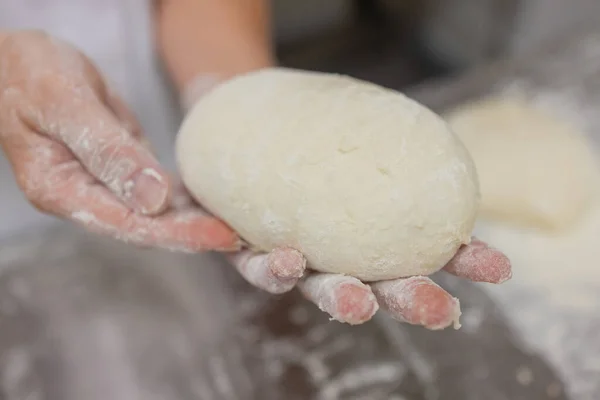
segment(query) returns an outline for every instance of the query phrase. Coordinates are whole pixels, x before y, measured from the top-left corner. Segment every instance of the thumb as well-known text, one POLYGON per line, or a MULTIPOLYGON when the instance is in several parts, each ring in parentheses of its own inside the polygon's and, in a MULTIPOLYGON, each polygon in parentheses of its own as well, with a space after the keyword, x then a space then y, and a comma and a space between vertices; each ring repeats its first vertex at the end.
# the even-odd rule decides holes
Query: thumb
POLYGON ((126 205, 136 211, 148 215, 157 214, 165 210, 168 205, 171 191, 169 177, 147 147, 134 137, 130 131, 131 127, 121 121, 96 95, 79 97, 73 96, 62 96, 61 106, 43 114, 40 119, 29 121, 40 134, 46 135, 64 144, 74 155, 91 175, 102 183, 126 205))

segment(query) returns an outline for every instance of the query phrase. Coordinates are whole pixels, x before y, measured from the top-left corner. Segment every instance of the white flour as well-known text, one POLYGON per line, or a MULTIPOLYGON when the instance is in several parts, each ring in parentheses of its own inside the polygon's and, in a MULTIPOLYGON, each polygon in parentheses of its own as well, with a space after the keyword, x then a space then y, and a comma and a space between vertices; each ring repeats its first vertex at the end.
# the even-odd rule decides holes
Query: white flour
POLYGON ((477 229, 480 238, 493 244, 504 251, 513 263, 513 279, 498 287, 485 286, 509 317, 514 327, 522 333, 522 338, 529 346, 545 355, 565 380, 569 394, 574 398, 595 400, 592 396, 600 392, 600 383, 597 378, 600 374, 600 344, 597 339, 600 310, 600 269, 597 264, 600 259, 600 203, 584 217, 579 225, 568 231, 553 235, 489 223, 481 223, 477 229))
POLYGON ((583 219, 578 225, 567 231, 554 234, 512 227, 495 223, 481 223, 477 228, 479 237, 500 249, 510 258, 513 265, 513 279, 502 286, 503 291, 508 287, 528 286, 528 290, 537 292, 556 306, 572 308, 576 311, 590 310, 600 305, 600 297, 597 290, 600 285, 600 269, 597 264, 600 259, 600 204, 597 204, 583 219))

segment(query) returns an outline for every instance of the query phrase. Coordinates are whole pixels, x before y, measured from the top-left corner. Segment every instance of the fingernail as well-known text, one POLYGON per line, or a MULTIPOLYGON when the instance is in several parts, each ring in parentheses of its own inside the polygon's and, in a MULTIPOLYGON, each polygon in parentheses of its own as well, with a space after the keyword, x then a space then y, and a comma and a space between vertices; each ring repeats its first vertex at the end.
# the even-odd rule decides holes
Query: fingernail
POLYGON ((351 283, 347 283, 338 286, 336 293, 337 300, 335 309, 336 313, 331 316, 341 322, 345 322, 351 325, 356 325, 364 323, 371 319, 379 309, 379 306, 374 295, 369 286, 361 285, 361 286, 351 283))
POLYGON ((413 277, 391 281, 385 281, 372 284, 373 291, 382 308, 388 311, 394 319, 411 324, 423 326, 431 330, 440 330, 452 325, 456 328, 460 327, 459 318, 461 314, 459 301, 428 278, 420 276, 413 277))
POLYGON ((286 247, 282 247, 274 250, 269 254, 268 261, 268 265, 274 276, 275 276, 282 281, 296 280, 302 277, 306 268, 306 260, 300 252, 294 249, 286 247))
POLYGON ((125 197, 129 199, 136 210, 144 214, 155 214, 161 211, 167 205, 168 189, 168 185, 163 178, 155 169, 149 168, 145 168, 138 173, 129 181, 125 183, 125 197))

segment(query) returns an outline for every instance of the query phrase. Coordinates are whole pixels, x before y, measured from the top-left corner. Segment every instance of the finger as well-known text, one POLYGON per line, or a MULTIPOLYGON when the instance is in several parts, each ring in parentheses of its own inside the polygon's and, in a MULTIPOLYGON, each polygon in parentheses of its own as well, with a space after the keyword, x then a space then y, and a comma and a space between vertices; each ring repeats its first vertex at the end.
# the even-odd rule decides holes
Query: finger
POLYGON ((355 278, 347 276, 335 274, 313 273, 299 283, 299 288, 307 299, 314 303, 323 311, 327 313, 335 320, 353 325, 364 323, 371 319, 379 307, 371 288, 355 278))
POLYGON ((54 107, 40 107, 40 112, 23 115, 25 122, 37 132, 63 143, 85 167, 88 172, 107 187, 125 204, 136 211, 149 215, 155 215, 165 210, 168 205, 170 194, 169 176, 164 172, 150 151, 139 142, 91 89, 73 93, 58 85, 43 88, 51 92, 48 98, 61 99, 54 107))
POLYGON ((416 276, 396 280, 379 282, 371 284, 372 290, 382 309, 388 311, 394 319, 416 325, 420 325, 432 330, 443 329, 453 324, 456 328, 460 327, 459 318, 461 314, 459 301, 436 284, 427 277, 416 276))
POLYGON ((105 98, 105 102, 112 112, 122 125, 140 144, 154 155, 157 154, 151 143, 143 134, 143 129, 136 116, 126 104, 122 100, 118 95, 108 89, 105 98))
POLYGON ((240 250, 240 243, 236 234, 223 223, 198 211, 170 212, 157 217, 150 217, 132 212, 125 206, 105 187, 99 184, 81 165, 64 146, 45 137, 34 134, 30 134, 18 153, 11 153, 11 158, 19 183, 33 203, 42 210, 78 222, 89 230, 138 245, 163 248, 180 251, 195 252, 207 250, 240 250))
POLYGON ((306 265, 306 261, 302 254, 295 249, 287 248, 278 248, 267 254, 261 253, 257 253, 247 250, 228 255, 228 258, 242 276, 251 284, 270 293, 277 294, 284 293, 292 289, 304 273, 306 265))
MULTIPOLYGON (((156 217, 149 217, 132 213, 116 201, 111 209, 105 208, 101 209, 95 208, 70 213, 65 215, 78 222, 88 230, 113 237, 122 241, 146 247, 153 247, 182 252, 195 253, 206 251, 218 251, 227 252, 240 250, 241 245, 235 233, 230 230, 225 224, 200 212, 190 211, 186 212, 172 211, 156 217)), ((113 196, 104 188, 97 185, 96 190, 103 193, 90 193, 91 199, 99 196, 113 196)))
POLYGON ((174 251, 199 252, 210 250, 225 251, 237 251, 241 248, 237 235, 223 223, 196 210, 180 211, 175 210, 156 217, 149 217, 131 212, 124 206, 104 187, 85 180, 86 171, 79 170, 81 178, 74 182, 72 188, 66 187, 65 191, 82 193, 67 204, 61 204, 57 212, 82 224, 86 229, 114 237, 125 242, 145 246, 162 248, 174 251))
POLYGON ((477 282, 484 282, 498 284, 509 280, 512 276, 511 264, 509 259, 500 251, 489 246, 485 243, 473 237, 471 242, 467 245, 462 246, 454 257, 444 268, 445 271, 457 276, 462 277, 477 282))
POLYGON ((105 95, 105 102, 116 117, 120 122, 123 128, 127 130, 133 137, 143 142, 143 144, 149 148, 149 144, 142 136, 142 128, 137 118, 131 110, 122 100, 117 94, 107 87, 105 95))
MULTIPOLYGON (((116 117, 125 128, 139 143, 153 154, 157 154, 149 140, 143 134, 143 130, 137 118, 128 106, 122 100, 118 95, 107 88, 104 100, 116 117)), ((171 184, 171 193, 169 207, 179 210, 192 208, 195 204, 181 180, 176 176, 171 175, 169 181, 171 184)))

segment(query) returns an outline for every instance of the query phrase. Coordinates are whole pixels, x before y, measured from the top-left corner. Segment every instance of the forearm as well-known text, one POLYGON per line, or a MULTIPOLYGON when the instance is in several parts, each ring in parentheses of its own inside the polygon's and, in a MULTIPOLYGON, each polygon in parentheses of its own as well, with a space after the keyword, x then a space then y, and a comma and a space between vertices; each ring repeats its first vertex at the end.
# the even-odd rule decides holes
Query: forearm
POLYGON ((274 64, 270 37, 269 10, 269 0, 162 0, 156 2, 155 11, 159 51, 174 83, 182 93, 196 79, 203 76, 207 79, 223 80, 238 74, 274 64))

